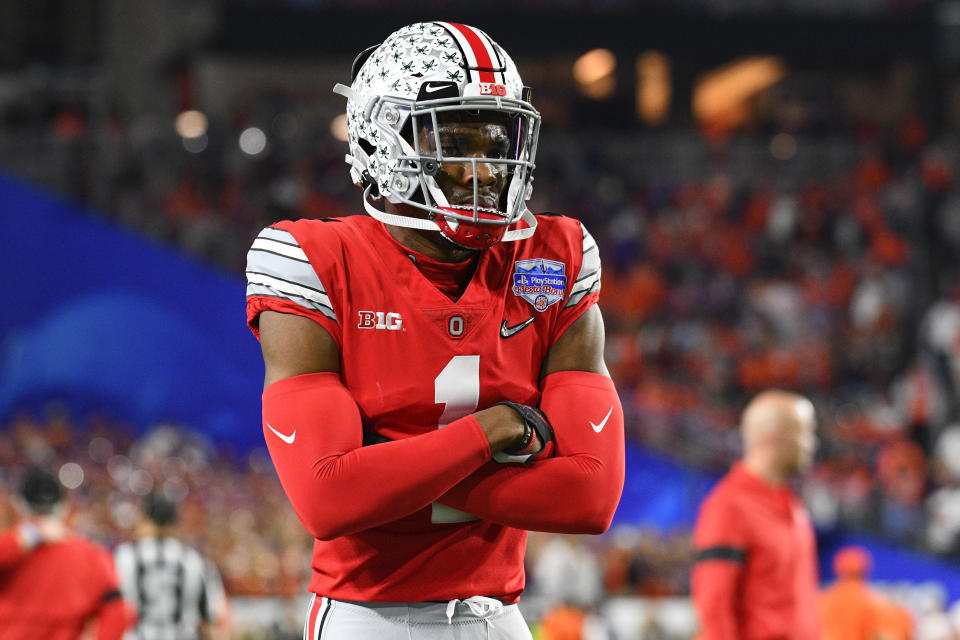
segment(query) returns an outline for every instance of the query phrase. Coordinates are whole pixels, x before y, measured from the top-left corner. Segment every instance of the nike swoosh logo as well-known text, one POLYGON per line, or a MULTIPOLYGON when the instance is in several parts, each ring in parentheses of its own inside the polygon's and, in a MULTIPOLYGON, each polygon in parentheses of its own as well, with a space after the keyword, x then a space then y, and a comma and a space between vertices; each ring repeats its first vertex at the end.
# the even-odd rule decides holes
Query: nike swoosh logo
POLYGON ((292 431, 294 432, 288 436, 283 434, 279 432, 275 429, 268 423, 265 425, 276 435, 283 441, 288 444, 292 444, 294 442, 296 435, 296 430, 292 431))
POLYGON ((434 85, 427 84, 424 88, 425 93, 432 93, 443 89, 448 88, 449 85, 438 85, 434 86, 434 85))
POLYGON ((611 407, 604 419, 598 424, 595 424, 590 421, 590 425, 596 433, 600 433, 604 427, 607 422, 609 418, 612 414, 613 406, 611 407))
POLYGON ((500 332, 501 337, 505 338, 509 338, 528 326, 534 321, 534 317, 532 316, 526 320, 514 326, 508 326, 506 320, 503 321, 500 332))

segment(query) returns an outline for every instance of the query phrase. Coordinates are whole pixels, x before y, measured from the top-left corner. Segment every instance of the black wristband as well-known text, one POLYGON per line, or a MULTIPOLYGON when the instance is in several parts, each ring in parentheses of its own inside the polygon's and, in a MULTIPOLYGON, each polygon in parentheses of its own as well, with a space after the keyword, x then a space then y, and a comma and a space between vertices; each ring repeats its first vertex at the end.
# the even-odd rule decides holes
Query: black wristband
POLYGON ((523 419, 525 426, 524 436, 518 445, 504 450, 494 458, 498 461, 522 462, 531 460, 547 448, 548 443, 554 440, 552 428, 541 410, 535 407, 509 401, 500 401, 495 405, 506 405, 513 409, 523 419), (534 432, 539 436, 543 446, 540 452, 534 455, 522 453, 532 441, 534 432), (503 457, 515 457, 522 458, 522 460, 502 460, 503 457), (527 429, 531 430, 529 438, 527 438, 527 429))
POLYGON ((534 434, 534 430, 530 423, 524 418, 524 432, 519 442, 512 447, 504 449, 505 452, 511 455, 517 455, 523 452, 530 444, 533 439, 534 434))

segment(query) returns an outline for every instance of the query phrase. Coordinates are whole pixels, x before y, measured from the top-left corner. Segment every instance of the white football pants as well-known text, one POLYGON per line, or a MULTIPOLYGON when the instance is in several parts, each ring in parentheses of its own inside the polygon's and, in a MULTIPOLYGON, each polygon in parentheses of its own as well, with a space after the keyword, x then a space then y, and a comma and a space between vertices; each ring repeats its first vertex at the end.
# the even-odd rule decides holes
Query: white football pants
POLYGON ((304 627, 304 640, 532 640, 531 633, 516 604, 506 605, 496 599, 478 596, 447 602, 405 603, 349 602, 314 596, 311 600, 304 627))

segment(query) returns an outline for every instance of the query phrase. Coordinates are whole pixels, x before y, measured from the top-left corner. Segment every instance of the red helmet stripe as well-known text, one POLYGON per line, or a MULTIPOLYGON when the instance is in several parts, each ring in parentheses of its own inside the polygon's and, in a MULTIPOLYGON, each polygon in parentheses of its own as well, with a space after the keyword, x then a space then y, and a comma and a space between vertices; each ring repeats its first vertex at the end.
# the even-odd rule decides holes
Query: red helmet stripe
MULTIPOLYGON (((475 65, 470 65, 478 68, 479 82, 495 83, 496 79, 493 70, 495 66, 493 59, 492 52, 488 49, 488 45, 476 30, 469 26, 458 23, 446 23, 460 33, 463 39, 467 43, 472 54, 475 59, 475 65)), ((468 60, 468 65, 472 62, 468 60)))

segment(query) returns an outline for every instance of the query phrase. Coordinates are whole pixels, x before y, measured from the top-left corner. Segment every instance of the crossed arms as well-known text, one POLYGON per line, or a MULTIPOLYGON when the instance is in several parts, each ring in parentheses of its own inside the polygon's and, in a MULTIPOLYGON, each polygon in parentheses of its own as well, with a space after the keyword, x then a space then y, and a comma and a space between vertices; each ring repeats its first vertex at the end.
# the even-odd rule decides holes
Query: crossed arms
POLYGON ((442 429, 397 441, 362 447, 362 427, 357 405, 339 380, 340 355, 332 336, 318 324, 301 316, 265 311, 260 316, 260 338, 265 364, 264 425, 279 418, 298 427, 297 446, 286 446, 264 426, 266 440, 285 491, 305 527, 318 539, 331 539, 399 519, 436 501, 503 525, 534 530, 574 533, 600 533, 608 528, 622 491, 624 468, 623 413, 603 360, 604 329, 599 309, 594 305, 571 325, 549 351, 541 372, 541 409, 552 424, 556 435, 556 456, 524 465, 501 465, 490 461, 492 454, 515 445, 525 428, 518 414, 507 406, 494 406, 456 420, 442 429))

